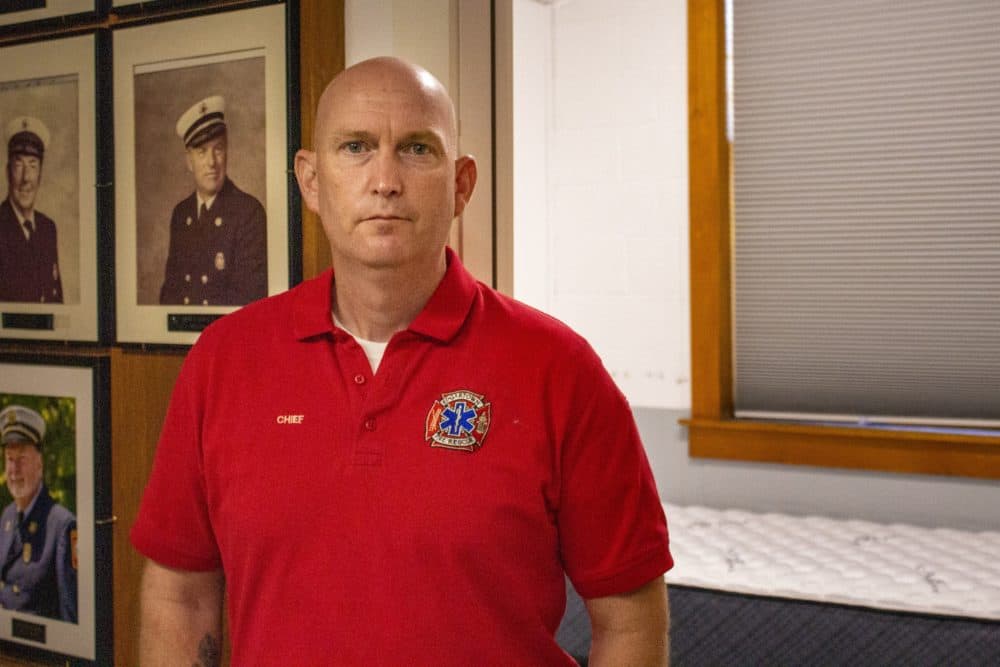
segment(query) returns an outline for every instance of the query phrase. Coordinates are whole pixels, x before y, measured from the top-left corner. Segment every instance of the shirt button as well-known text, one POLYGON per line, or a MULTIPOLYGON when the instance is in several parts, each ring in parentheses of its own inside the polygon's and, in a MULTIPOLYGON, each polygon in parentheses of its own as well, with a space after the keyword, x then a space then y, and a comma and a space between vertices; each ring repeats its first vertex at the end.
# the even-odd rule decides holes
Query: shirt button
POLYGON ((356 384, 361 385, 365 383, 366 379, 364 375, 362 374, 358 374, 354 376, 354 380, 356 384))
POLYGON ((369 418, 364 422, 364 426, 365 430, 371 431, 375 431, 375 419, 369 418))

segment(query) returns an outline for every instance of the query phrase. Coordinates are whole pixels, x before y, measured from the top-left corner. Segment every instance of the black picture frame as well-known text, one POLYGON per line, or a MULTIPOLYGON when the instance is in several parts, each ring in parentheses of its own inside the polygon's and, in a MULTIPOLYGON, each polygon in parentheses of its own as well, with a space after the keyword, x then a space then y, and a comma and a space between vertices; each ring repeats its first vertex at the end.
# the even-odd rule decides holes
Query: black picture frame
MULTIPOLYGON (((246 301, 213 303, 203 300, 161 302, 173 225, 183 227, 184 219, 195 222, 194 181, 187 169, 185 147, 174 126, 183 113, 200 100, 217 95, 225 97, 228 146, 227 180, 260 202, 266 212, 266 291, 251 298, 280 293, 301 279, 301 235, 297 193, 291 179, 291 154, 298 145, 298 113, 291 86, 297 84, 298 56, 292 26, 297 26, 297 1, 221 11, 217 8, 164 21, 151 14, 150 20, 113 29, 115 153, 115 269, 116 341, 125 344, 191 345, 209 322, 244 305, 246 301)), ((220 279, 223 271, 238 272, 239 263, 222 247, 214 248, 214 266, 184 275, 194 285, 220 279)), ((229 227, 232 217, 214 217, 214 224, 229 227)))
POLYGON ((64 27, 68 27, 101 17, 106 14, 108 0, 9 0, 0 4, 0 35, 20 34, 27 30, 48 30, 64 27))
MULTIPOLYGON (((75 665, 113 665, 112 550, 110 420, 110 361, 107 355, 78 356, 14 353, 2 353, 0 357, 0 410, 12 404, 25 405, 44 417, 48 429, 43 443, 46 487, 55 500, 74 513, 76 518, 75 559, 77 578, 77 617, 75 621, 45 616, 29 611, 0 608, 0 649, 3 653, 50 661, 54 659, 75 665), (73 444, 72 456, 67 455, 68 442, 73 444)), ((11 497, 7 494, 2 497, 3 511, 11 497)), ((0 517, 0 536, 7 529, 0 517)), ((6 562, 10 553, 0 556, 6 562)), ((17 583, 5 581, 7 587, 17 583)))
MULTIPOLYGON (((107 149, 107 114, 98 112, 104 101, 110 64, 109 35, 104 30, 67 37, 0 47, 4 67, 0 75, 0 122, 6 149, 8 125, 25 116, 40 119, 51 135, 41 163, 41 179, 36 188, 35 212, 51 220, 52 236, 40 236, 33 250, 17 250, 20 229, 8 197, 10 181, 6 181, 0 211, 0 300, 0 339, 64 342, 107 343, 113 339, 112 298, 114 273, 111 266, 110 219, 106 212, 111 196, 110 184, 101 172, 107 149), (29 251, 47 266, 51 261, 51 245, 57 245, 58 256, 50 275, 58 276, 62 302, 51 303, 13 290, 14 276, 24 274, 3 258, 29 251)), ((32 243, 24 241, 23 248, 30 249, 32 243)))

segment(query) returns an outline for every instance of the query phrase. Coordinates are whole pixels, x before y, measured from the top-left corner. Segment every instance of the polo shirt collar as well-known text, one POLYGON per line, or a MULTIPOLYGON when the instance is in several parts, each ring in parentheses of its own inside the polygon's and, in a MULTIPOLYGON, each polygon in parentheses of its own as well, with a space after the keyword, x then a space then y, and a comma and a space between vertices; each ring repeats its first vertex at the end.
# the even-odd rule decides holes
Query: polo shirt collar
POLYGON ((475 278, 465 269, 460 260, 450 247, 446 247, 446 258, 447 264, 446 273, 422 311, 410 325, 408 330, 436 339, 442 342, 447 342, 455 336, 465 321, 478 290, 475 278))
POLYGON ((297 340, 301 340, 331 332, 335 329, 332 320, 331 305, 333 270, 328 269, 320 275, 301 284, 294 290, 293 311, 294 334, 297 340))
MULTIPOLYGON (((467 317, 477 291, 476 280, 464 267, 458 257, 451 248, 446 248, 446 273, 424 308, 407 329, 412 332, 446 342, 456 335, 467 317)), ((331 268, 321 275, 298 286, 294 305, 294 335, 299 340, 334 331, 331 313, 331 300, 334 275, 331 268)))

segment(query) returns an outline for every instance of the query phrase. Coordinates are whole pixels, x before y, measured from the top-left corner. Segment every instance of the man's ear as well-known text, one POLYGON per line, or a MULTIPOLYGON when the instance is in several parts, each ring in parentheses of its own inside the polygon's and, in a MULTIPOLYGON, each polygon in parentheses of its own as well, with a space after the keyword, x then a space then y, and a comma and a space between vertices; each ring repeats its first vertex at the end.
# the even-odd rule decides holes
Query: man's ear
POLYGON ((316 152, 301 149, 295 154, 294 169, 296 177, 303 200, 307 208, 314 213, 319 214, 319 205, 318 180, 316 166, 316 152))
POLYGON ((454 217, 460 216, 471 197, 476 184, 478 175, 476 163, 474 157, 470 155, 460 157, 456 161, 455 186, 455 206, 454 217))

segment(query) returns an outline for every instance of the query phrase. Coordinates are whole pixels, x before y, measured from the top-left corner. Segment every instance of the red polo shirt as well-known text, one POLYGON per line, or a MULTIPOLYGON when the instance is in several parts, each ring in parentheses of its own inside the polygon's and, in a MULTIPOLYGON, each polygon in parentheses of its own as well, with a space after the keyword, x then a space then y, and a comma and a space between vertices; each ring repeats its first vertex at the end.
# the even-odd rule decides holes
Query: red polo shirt
POLYGON ((475 281, 449 249, 448 273, 410 328, 393 336, 375 376, 359 344, 330 321, 332 272, 230 314, 207 329, 190 352, 174 392, 132 541, 149 558, 176 569, 225 571, 234 665, 572 665, 553 639, 564 609, 564 570, 584 598, 627 592, 662 574, 672 565, 664 515, 628 404, 586 342, 562 324, 475 281))

